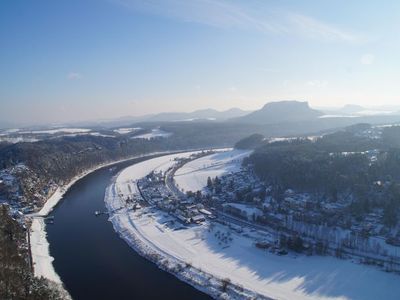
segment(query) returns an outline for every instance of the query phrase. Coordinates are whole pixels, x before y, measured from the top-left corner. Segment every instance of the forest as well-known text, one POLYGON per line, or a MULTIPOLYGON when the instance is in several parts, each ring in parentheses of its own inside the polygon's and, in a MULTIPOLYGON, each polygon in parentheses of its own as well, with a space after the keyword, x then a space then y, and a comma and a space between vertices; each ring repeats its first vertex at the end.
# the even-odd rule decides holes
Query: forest
POLYGON ((19 299, 24 300, 61 299, 68 298, 54 284, 43 278, 34 277, 29 256, 28 246, 26 240, 26 231, 23 226, 16 221, 10 216, 6 205, 0 205, 0 299, 19 299))
POLYGON ((395 225, 400 207, 400 127, 391 127, 383 128, 378 137, 371 138, 366 132, 370 132, 370 126, 366 124, 361 124, 349 127, 345 130, 325 135, 315 140, 311 140, 304 138, 293 139, 271 143, 265 142, 255 149, 254 153, 244 161, 245 165, 252 165, 256 174, 263 180, 274 188, 277 198, 282 197, 283 192, 289 188, 312 194, 316 198, 327 200, 331 202, 344 201, 350 202, 349 208, 351 213, 356 216, 361 216, 368 213, 374 208, 384 208, 384 221, 388 226, 395 225))

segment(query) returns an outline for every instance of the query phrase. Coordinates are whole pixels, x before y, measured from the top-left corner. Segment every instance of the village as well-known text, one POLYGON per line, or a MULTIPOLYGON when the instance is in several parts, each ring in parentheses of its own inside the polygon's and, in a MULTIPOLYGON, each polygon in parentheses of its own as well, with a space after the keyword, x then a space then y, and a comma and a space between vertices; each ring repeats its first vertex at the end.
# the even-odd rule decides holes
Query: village
POLYGON ((368 214, 363 220, 357 220, 346 213, 351 200, 334 202, 320 201, 314 196, 289 189, 279 193, 270 186, 266 186, 254 173, 251 165, 242 167, 236 172, 231 172, 219 177, 212 178, 208 177, 206 186, 200 191, 185 191, 177 186, 174 177, 176 171, 187 163, 205 155, 204 154, 175 160, 174 165, 165 171, 152 172, 136 182, 139 193, 133 193, 126 198, 126 204, 132 211, 148 206, 164 211, 175 219, 179 229, 207 224, 221 223, 241 234, 245 228, 260 233, 254 240, 255 247, 280 255, 284 255, 291 251, 308 255, 329 255, 341 258, 353 259, 361 263, 376 265, 388 271, 400 272, 399 236, 386 229, 382 222, 382 212, 378 211, 368 214))
POLYGON ((195 159, 213 152, 206 152, 199 155, 193 155, 190 159, 184 158, 180 158, 176 159, 175 165, 164 172, 152 172, 142 179, 138 180, 137 185, 140 195, 133 195, 133 198, 126 201, 132 203, 134 209, 140 208, 140 199, 144 200, 147 205, 154 206, 162 210, 167 212, 176 217, 178 221, 185 225, 190 224, 200 224, 206 221, 206 219, 212 220, 215 219, 215 215, 211 211, 206 209, 204 205, 198 201, 198 197, 200 197, 202 193, 197 193, 197 197, 195 196, 186 195, 174 186, 172 180, 172 175, 174 171, 191 159, 195 159))

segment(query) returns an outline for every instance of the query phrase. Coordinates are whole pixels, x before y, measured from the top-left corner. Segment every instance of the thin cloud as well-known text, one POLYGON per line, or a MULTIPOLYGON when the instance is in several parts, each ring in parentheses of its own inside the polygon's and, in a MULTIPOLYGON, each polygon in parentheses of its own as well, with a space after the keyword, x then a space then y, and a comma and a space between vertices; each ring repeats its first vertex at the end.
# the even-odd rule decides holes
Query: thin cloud
POLYGON ((75 72, 71 72, 67 74, 66 78, 69 80, 78 80, 82 79, 83 75, 82 77, 82 74, 75 72))
POLYGON ((355 42, 361 41, 364 39, 362 37, 328 24, 307 16, 299 14, 291 13, 287 15, 289 20, 294 26, 292 27, 300 34, 307 37, 332 42, 332 41, 355 42))
POLYGON ((230 86, 228 89, 229 92, 234 93, 238 91, 238 88, 235 86, 230 86))
POLYGON ((238 1, 216 0, 165 0, 161 1, 151 0, 109 0, 136 11, 158 15, 179 20, 183 22, 188 22, 202 24, 219 28, 233 28, 251 30, 256 30, 262 32, 271 34, 290 35, 330 42, 351 42, 349 43, 364 41, 364 37, 360 35, 302 14, 284 11, 280 11, 272 8, 265 3, 261 3, 256 7, 252 7, 250 2, 246 1, 240 4, 238 1))
POLYGON ((323 80, 311 80, 306 83, 306 85, 310 87, 317 88, 323 88, 327 87, 328 83, 327 81, 323 80))
POLYGON ((364 54, 361 58, 360 60, 361 64, 366 65, 370 65, 374 63, 375 57, 373 54, 364 54))

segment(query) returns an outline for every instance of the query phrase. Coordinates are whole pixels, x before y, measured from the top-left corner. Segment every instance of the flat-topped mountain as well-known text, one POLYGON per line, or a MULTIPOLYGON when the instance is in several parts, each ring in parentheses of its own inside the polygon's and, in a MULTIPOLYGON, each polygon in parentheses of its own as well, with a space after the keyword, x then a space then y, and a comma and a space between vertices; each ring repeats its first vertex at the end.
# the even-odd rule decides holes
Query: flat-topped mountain
POLYGON ((264 107, 245 116, 231 119, 231 121, 244 123, 259 124, 268 124, 288 122, 306 121, 315 119, 324 114, 317 110, 310 108, 308 102, 294 101, 280 101, 278 102, 273 102, 267 103, 264 107))

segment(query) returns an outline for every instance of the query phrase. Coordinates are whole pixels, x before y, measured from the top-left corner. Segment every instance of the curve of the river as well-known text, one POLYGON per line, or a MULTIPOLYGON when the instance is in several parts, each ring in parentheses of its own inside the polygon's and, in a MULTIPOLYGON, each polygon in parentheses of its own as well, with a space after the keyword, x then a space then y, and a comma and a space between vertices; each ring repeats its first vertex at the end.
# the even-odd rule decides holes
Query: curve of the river
POLYGON ((107 215, 95 216, 94 211, 105 211, 104 198, 105 189, 110 182, 111 178, 125 167, 149 158, 140 158, 114 165, 112 169, 109 167, 97 170, 78 181, 66 192, 63 198, 51 214, 55 219, 54 225, 47 225, 48 240, 50 245, 50 253, 55 259, 53 263, 56 271, 59 275, 68 291, 75 300, 84 299, 187 299, 196 300, 211 298, 168 273, 160 269, 154 264, 139 255, 132 249, 117 235, 109 221, 107 215))

